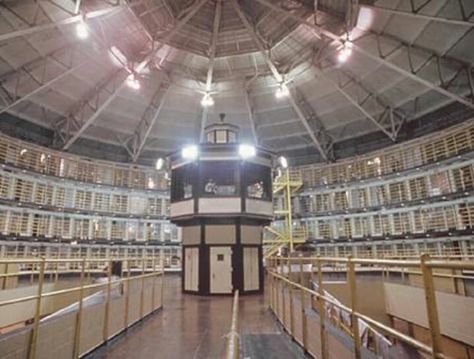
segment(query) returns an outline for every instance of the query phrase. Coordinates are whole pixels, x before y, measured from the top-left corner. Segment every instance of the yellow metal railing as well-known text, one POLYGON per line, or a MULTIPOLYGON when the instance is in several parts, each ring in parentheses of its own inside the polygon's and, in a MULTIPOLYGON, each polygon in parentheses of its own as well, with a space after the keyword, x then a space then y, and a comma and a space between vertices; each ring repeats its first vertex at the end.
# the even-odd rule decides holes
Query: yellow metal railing
POLYGON ((293 218, 291 198, 293 194, 297 192, 302 186, 301 173, 296 170, 285 169, 282 174, 274 179, 273 186, 273 192, 274 196, 279 196, 282 200, 283 208, 275 211, 275 215, 284 217, 284 225, 282 228, 272 227, 266 227, 266 229, 275 239, 268 239, 264 241, 264 257, 266 258, 276 253, 281 249, 287 246, 291 253, 294 249, 294 243, 303 243, 306 239, 306 232, 304 227, 294 227, 293 222, 293 218))
POLYGON ((232 311, 232 315, 230 331, 227 335, 226 359, 238 359, 240 356, 239 340, 238 327, 239 303, 239 292, 237 289, 234 294, 232 311))
MULTIPOLYGON (((62 259, 41 257, 43 258, 7 259, 0 259, 0 265, 4 265, 5 273, 0 274, 0 279, 18 277, 28 273, 24 271, 8 273, 7 269, 9 265, 19 265, 30 264, 33 269, 30 274, 37 285, 37 293, 33 295, 0 301, 0 308, 30 301, 34 301, 35 310, 32 320, 30 340, 27 342, 25 350, 29 359, 34 359, 38 353, 38 339, 41 332, 40 323, 43 299, 67 294, 76 293, 78 306, 75 323, 73 348, 70 356, 77 359, 85 353, 81 349, 81 323, 83 315, 83 302, 85 298, 85 292, 94 289, 103 289, 105 293, 105 306, 102 331, 102 338, 95 340, 101 343, 105 342, 118 333, 111 333, 109 329, 112 284, 123 286, 126 293, 124 300, 124 322, 121 328, 125 329, 133 324, 129 322, 129 311, 136 311, 136 308, 130 308, 130 282, 137 281, 140 295, 138 312, 140 320, 146 315, 162 307, 163 301, 163 268, 157 266, 154 258, 90 259, 83 258, 79 259, 62 259), (48 283, 47 274, 55 273, 54 280, 51 276, 50 281, 57 281, 59 274, 69 274, 74 273, 79 274, 79 285, 71 288, 44 292, 44 286, 48 283), (106 274, 107 280, 100 283, 86 284, 87 276, 98 272, 106 274), (151 298, 146 300, 151 311, 145 314, 144 310, 145 302, 145 283, 146 279, 151 280, 151 298), (122 262, 121 274, 120 278, 112 277, 112 267, 115 262, 122 262), (77 270, 56 271, 58 266, 65 263, 74 263, 78 266, 77 270), (90 264, 101 263, 103 268, 99 270, 90 264), (162 276, 161 287, 157 285, 156 280, 158 276, 162 276), (57 268, 51 272, 46 269, 52 265, 57 268), (157 298, 156 293, 158 289, 162 298, 157 298)), ((4 343, 8 344, 8 340, 4 343)))
POLYGON ((371 259, 363 258, 299 257, 288 258, 272 257, 267 259, 267 273, 269 277, 269 304, 271 309, 293 337, 301 345, 313 355, 325 359, 329 358, 326 322, 327 304, 350 315, 351 320, 349 329, 354 347, 354 355, 356 359, 361 358, 361 339, 359 331, 359 321, 363 321, 368 325, 376 330, 386 334, 433 358, 451 358, 443 349, 438 310, 435 292, 435 278, 451 278, 455 282, 461 279, 469 279, 474 280, 474 276, 455 273, 474 270, 474 261, 457 261, 436 259, 424 254, 415 259, 406 260, 371 259), (368 267, 373 267, 381 269, 383 274, 391 268, 405 272, 418 274, 422 279, 422 286, 424 293, 426 310, 431 340, 429 344, 425 343, 361 313, 358 306, 356 292, 357 288, 356 271, 368 267), (323 272, 329 265, 332 270, 342 270, 346 272, 350 296, 349 300, 350 305, 346 306, 328 295, 324 289, 323 272), (312 303, 317 302, 316 310, 320 316, 319 325, 319 338, 310 337, 314 334, 308 331, 308 315, 305 309, 305 298, 310 298, 312 303), (299 292, 301 302, 300 304, 301 328, 298 332, 302 334, 297 338, 294 318, 295 314, 293 292, 299 292), (313 284, 313 277, 317 274, 317 291, 306 287, 303 279, 305 265, 311 265, 309 282, 313 284), (311 341, 320 343, 317 353, 307 344, 311 341), (294 279, 292 269, 296 266, 299 270, 299 282, 294 279), (285 287, 289 293, 289 304, 285 300, 285 287), (453 271, 453 274, 443 272, 447 270, 453 271), (287 312, 290 317, 288 321, 287 312))

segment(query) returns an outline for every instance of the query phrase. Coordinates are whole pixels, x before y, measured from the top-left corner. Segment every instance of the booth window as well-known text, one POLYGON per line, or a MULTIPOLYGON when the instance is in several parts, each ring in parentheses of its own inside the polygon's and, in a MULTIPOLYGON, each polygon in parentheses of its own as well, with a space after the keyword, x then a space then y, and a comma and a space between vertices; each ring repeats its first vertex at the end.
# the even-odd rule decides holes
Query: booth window
POLYGON ((238 195, 237 186, 237 173, 235 164, 226 162, 216 161, 201 162, 200 169, 201 167, 201 176, 202 180, 201 185, 201 192, 203 196, 218 196, 222 197, 238 195))
POLYGON ((245 166, 244 172, 242 177, 248 198, 270 201, 272 197, 271 195, 272 193, 271 170, 269 167, 257 164, 251 163, 246 163, 245 166))
POLYGON ((185 200, 193 197, 193 181, 195 169, 193 164, 188 164, 175 169, 172 172, 172 180, 171 197, 171 201, 174 202, 185 200))

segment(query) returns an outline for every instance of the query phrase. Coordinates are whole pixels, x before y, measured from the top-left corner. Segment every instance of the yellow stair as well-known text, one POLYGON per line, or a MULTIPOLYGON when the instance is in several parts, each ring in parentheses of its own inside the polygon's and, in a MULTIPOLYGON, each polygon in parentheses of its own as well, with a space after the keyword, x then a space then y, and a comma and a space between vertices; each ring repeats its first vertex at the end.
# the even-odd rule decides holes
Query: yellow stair
POLYGON ((301 226, 294 227, 292 218, 291 197, 295 193, 301 188, 303 184, 300 172, 287 169, 279 176, 274 179, 273 186, 273 196, 283 197, 283 209, 274 212, 277 217, 283 216, 285 225, 281 228, 277 228, 273 226, 267 226, 265 229, 270 237, 270 239, 264 240, 263 244, 264 246, 263 251, 264 259, 275 254, 280 250, 286 247, 292 252, 294 248, 294 244, 303 243, 306 241, 307 237, 306 229, 301 226))

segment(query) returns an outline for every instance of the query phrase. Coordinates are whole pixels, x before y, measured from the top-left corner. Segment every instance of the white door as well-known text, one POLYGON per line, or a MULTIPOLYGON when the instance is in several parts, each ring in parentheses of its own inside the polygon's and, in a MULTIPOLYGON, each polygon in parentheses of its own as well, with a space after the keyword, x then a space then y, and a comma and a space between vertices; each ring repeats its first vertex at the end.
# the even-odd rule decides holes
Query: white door
POLYGON ((244 279, 244 291, 259 290, 259 271, 258 252, 258 248, 252 247, 247 247, 249 248, 244 247, 243 252, 244 279))
POLYGON ((232 262, 231 258, 232 252, 231 247, 210 247, 210 289, 211 293, 232 293, 232 262))
POLYGON ((198 285, 199 263, 199 248, 185 248, 185 276, 184 281, 185 279, 184 289, 191 291, 198 291, 198 285))

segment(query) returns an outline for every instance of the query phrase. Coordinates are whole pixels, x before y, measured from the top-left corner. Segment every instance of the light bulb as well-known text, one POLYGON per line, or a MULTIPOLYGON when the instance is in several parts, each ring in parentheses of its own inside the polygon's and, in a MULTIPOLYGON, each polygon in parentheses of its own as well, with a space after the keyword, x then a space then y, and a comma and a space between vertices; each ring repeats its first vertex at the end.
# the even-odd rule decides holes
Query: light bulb
POLYGON ((286 84, 282 83, 282 85, 281 83, 275 92, 275 96, 278 98, 280 98, 287 97, 289 94, 289 90, 286 84))
POLYGON ((89 31, 86 24, 82 21, 80 21, 76 26, 76 34, 79 39, 87 39, 89 36, 89 31))
POLYGON ((352 49, 350 43, 346 43, 339 51, 337 55, 337 58, 340 63, 346 62, 351 55, 352 53, 352 49))
POLYGON ((201 101, 201 105, 204 107, 209 107, 214 105, 214 101, 210 94, 208 93, 206 93, 203 97, 201 101))
POLYGON ((140 83, 139 81, 134 74, 130 74, 127 79, 127 83, 129 87, 135 90, 141 89, 140 88, 140 83))

